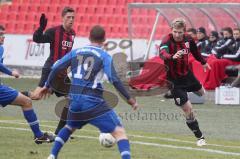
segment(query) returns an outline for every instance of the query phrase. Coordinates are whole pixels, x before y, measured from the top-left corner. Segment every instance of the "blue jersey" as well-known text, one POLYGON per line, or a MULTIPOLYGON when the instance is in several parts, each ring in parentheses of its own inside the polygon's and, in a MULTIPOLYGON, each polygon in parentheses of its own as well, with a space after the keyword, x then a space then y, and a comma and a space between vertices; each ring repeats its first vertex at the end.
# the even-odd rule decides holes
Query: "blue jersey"
MULTIPOLYGON (((1 61, 0 63, 0 72, 7 74, 11 76, 12 75, 12 71, 5 66, 1 61)), ((0 47, 0 56, 1 54, 1 45, 0 47)), ((0 84, 1 86, 1 82, 0 80, 0 84)), ((1 59, 1 55, 0 57, 1 59)), ((3 49, 3 48, 2 47, 2 49, 3 49)))
MULTIPOLYGON (((7 68, 7 67, 3 65, 4 64, 0 62, 0 72, 7 74, 11 76, 12 75, 12 71, 7 68)), ((0 81, 0 86, 2 83, 1 82, 1 78, 0 81)))
POLYGON ((3 57, 4 49, 2 45, 0 45, 0 62, 3 63, 3 57))
MULTIPOLYGON (((0 83, 0 95, 1 93, 0 100, 0 106, 4 107, 5 106, 12 103, 16 98, 18 96, 18 92, 14 89, 12 88, 1 84, 1 80, 0 83)), ((2 72, 9 75, 12 75, 12 71, 10 70, 0 62, 0 72, 2 72)))
POLYGON ((4 63, 0 63, 0 72, 2 72, 9 75, 12 75, 12 71, 7 68, 7 67, 2 64, 4 63))
MULTIPOLYGON (((80 101, 82 102, 84 100, 81 98, 88 96, 88 100, 92 102, 97 100, 96 99, 90 100, 90 98, 98 97, 101 98, 101 94, 103 90, 102 82, 105 73, 107 75, 108 79, 123 96, 128 100, 130 97, 128 93, 123 86, 117 75, 113 65, 112 57, 106 52, 102 48, 94 46, 89 45, 75 50, 73 50, 58 61, 54 65, 47 81, 46 85, 49 85, 50 82, 57 73, 58 71, 63 69, 71 65, 72 79, 71 86, 69 94, 72 100, 77 102, 80 101)), ((87 102, 89 107, 90 104, 87 102)))

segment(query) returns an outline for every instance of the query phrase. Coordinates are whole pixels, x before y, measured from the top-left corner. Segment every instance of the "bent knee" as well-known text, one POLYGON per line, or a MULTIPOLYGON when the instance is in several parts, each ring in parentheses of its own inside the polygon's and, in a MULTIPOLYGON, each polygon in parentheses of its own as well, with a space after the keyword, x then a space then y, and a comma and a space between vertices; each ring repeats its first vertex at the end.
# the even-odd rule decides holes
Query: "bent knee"
POLYGON ((124 128, 122 127, 116 127, 116 130, 115 128, 114 132, 111 133, 113 137, 117 139, 118 140, 124 139, 128 139, 124 128))
POLYGON ((179 97, 174 97, 175 104, 178 106, 183 107, 189 100, 187 96, 180 96, 182 97, 177 98, 179 97))
POLYGON ((31 108, 32 106, 32 101, 29 97, 25 97, 22 101, 21 104, 22 102, 21 106, 24 108, 31 108))

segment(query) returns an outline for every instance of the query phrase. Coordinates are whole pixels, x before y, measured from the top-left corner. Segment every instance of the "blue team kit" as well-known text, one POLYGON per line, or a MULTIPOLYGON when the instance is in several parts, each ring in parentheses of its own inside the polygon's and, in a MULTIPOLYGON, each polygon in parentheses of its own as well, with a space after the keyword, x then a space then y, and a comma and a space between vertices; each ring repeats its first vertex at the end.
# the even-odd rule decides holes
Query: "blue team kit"
MULTIPOLYGON (((5 106, 12 103, 16 98, 18 95, 18 91, 17 91, 14 89, 5 85, 2 85, 0 82, 0 94, 1 92, 0 101, 0 106, 4 107, 5 106)), ((6 74, 11 75, 12 73, 8 68, 1 63, 0 64, 0 72, 2 72, 6 74)))
POLYGON ((127 98, 129 98, 129 96, 124 89, 117 75, 113 65, 112 57, 100 47, 98 47, 89 45, 79 49, 73 50, 55 63, 47 81, 45 86, 51 87, 51 83, 58 71, 70 66, 72 75, 70 93, 69 91, 70 102, 70 106, 68 116, 67 125, 68 125, 74 128, 80 128, 85 125, 89 123, 99 128, 103 132, 113 132, 116 126, 121 126, 121 123, 116 113, 112 109, 111 107, 105 106, 107 105, 102 96, 103 92, 103 85, 102 85, 104 74, 106 74, 109 81, 127 98), (83 117, 89 120, 81 120, 77 117, 83 117), (84 117, 84 115, 88 115, 88 117, 84 117))

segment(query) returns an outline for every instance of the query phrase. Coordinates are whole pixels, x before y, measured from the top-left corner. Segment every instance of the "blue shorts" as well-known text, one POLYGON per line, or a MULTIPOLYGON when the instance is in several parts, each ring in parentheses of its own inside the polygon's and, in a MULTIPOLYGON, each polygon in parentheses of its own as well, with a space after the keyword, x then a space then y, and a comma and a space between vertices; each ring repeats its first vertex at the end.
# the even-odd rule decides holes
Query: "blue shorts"
POLYGON ((0 105, 1 107, 5 107, 6 105, 10 104, 16 99, 18 95, 18 91, 10 87, 3 85, 0 84, 0 105))
POLYGON ((110 110, 102 115, 93 119, 91 119, 87 121, 75 121, 67 120, 67 125, 73 128, 81 129, 84 125, 89 124, 90 124, 98 128, 101 132, 106 133, 112 133, 115 129, 118 126, 122 127, 122 125, 120 119, 117 115, 114 110, 110 110))

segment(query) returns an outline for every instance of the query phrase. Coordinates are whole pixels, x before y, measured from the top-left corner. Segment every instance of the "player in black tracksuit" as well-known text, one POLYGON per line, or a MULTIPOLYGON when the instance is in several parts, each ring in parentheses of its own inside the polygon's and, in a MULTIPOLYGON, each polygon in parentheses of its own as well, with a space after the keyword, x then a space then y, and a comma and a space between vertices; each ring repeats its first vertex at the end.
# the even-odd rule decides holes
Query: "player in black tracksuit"
POLYGON ((206 31, 204 27, 200 27, 199 29, 198 27, 197 34, 198 42, 196 44, 198 49, 200 53, 204 53, 206 52, 206 48, 209 42, 208 37, 206 33, 206 31))
MULTIPOLYGON (((72 28, 75 14, 73 9, 69 7, 65 7, 62 12, 62 14, 63 24, 58 26, 47 29, 44 33, 44 31, 47 25, 47 20, 44 13, 43 15, 42 13, 40 20, 40 26, 34 33, 33 37, 33 41, 37 43, 50 43, 50 54, 43 67, 41 77, 38 86, 33 92, 29 93, 24 93, 27 95, 31 97, 32 99, 37 100, 41 99, 40 95, 39 97, 39 92, 44 85, 48 78, 48 76, 51 70, 51 68, 56 61, 60 59, 66 54, 71 51, 71 50, 73 46, 75 36, 75 32, 72 28)), ((61 118, 57 128, 55 132, 56 135, 60 129, 66 124, 65 119, 64 121, 62 116, 61 118)), ((59 96, 64 96, 65 94, 61 92, 55 92, 56 96, 61 97, 59 96)), ((65 69, 62 73, 62 78, 66 77, 66 71, 65 69)), ((65 113, 63 112, 63 114, 67 114, 65 113)))
POLYGON ((230 51, 231 49, 230 53, 227 53, 222 56, 222 58, 231 60, 236 61, 240 61, 240 28, 234 28, 233 31, 234 42, 229 48, 230 51))
POLYGON ((212 54, 214 54, 217 58, 221 59, 226 54, 234 54, 232 49, 232 45, 234 44, 233 32, 231 28, 229 27, 227 27, 222 29, 223 35, 223 39, 219 40, 216 45, 212 50, 212 54))
POLYGON ((211 31, 209 38, 209 42, 206 47, 205 52, 201 52, 202 56, 207 58, 208 57, 213 53, 211 52, 212 50, 216 45, 219 39, 218 32, 214 31, 211 31))

